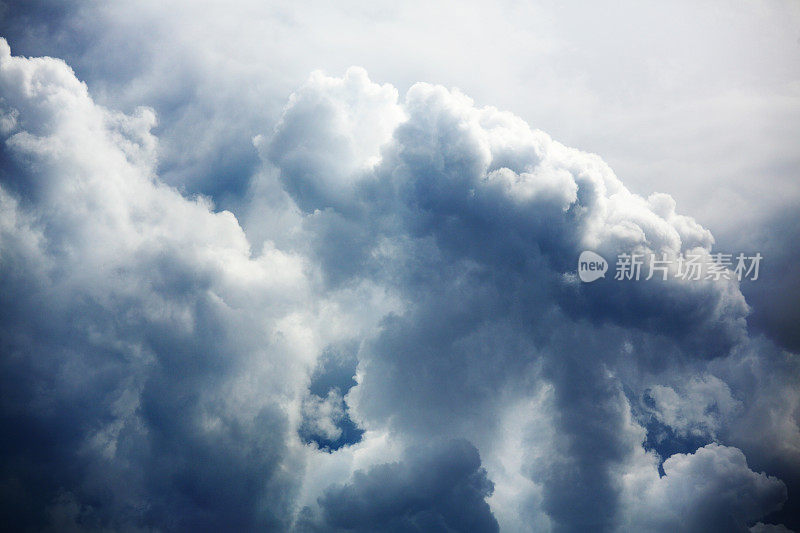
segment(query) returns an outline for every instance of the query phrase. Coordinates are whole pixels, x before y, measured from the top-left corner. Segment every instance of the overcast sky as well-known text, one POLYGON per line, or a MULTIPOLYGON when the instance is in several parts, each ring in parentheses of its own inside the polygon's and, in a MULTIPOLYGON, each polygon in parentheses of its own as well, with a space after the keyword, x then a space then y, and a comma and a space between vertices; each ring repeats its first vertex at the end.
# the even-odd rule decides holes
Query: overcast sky
POLYGON ((800 531, 800 247, 800 4, 794 1, 698 2, 189 2, 0 1, 0 195, 0 507, 4 521, 19 530, 314 531, 800 531), (758 280, 613 280, 618 254, 697 255, 762 254, 758 280), (582 250, 594 250, 610 262, 605 279, 581 283, 577 260, 582 250))

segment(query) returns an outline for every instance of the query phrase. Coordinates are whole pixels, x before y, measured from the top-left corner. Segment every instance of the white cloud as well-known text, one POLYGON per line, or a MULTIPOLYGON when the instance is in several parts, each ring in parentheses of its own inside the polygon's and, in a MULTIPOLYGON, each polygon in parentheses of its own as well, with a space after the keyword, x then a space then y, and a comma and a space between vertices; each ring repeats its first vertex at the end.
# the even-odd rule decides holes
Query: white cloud
POLYGON ((664 462, 665 475, 660 478, 649 475, 647 480, 638 479, 628 486, 630 500, 626 513, 627 522, 623 529, 658 531, 748 531, 747 524, 766 514, 779 508, 786 498, 786 486, 776 478, 750 470, 740 449, 711 444, 699 449, 694 454, 675 454, 664 462))

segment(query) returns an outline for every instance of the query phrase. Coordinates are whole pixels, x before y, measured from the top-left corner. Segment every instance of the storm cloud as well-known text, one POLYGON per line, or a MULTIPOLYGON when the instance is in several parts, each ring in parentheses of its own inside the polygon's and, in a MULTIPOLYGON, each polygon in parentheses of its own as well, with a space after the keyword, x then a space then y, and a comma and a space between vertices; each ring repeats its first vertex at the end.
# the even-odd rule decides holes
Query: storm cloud
POLYGON ((5 40, 0 42, 0 434, 0 506, 4 522, 16 529, 222 531, 778 531, 799 526, 800 434, 797 423, 799 362, 782 328, 774 340, 747 324, 751 308, 736 280, 579 282, 575 265, 581 250, 592 250, 609 259, 623 253, 706 256, 716 251, 714 235, 661 191, 643 197, 629 190, 599 156, 565 146, 511 113, 478 104, 459 90, 421 82, 402 92, 353 66, 337 77, 316 71, 289 95, 277 119, 244 139, 246 127, 238 128, 223 142, 248 178, 220 194, 213 174, 226 165, 203 165, 212 150, 183 169, 174 157, 174 129, 187 127, 180 118, 145 107, 119 109, 103 104, 60 58, 14 56, 5 40), (227 193, 238 197, 227 211, 214 204, 227 193), (165 148, 155 132, 163 119, 170 142, 165 148), (197 164, 204 175, 175 186, 197 164))

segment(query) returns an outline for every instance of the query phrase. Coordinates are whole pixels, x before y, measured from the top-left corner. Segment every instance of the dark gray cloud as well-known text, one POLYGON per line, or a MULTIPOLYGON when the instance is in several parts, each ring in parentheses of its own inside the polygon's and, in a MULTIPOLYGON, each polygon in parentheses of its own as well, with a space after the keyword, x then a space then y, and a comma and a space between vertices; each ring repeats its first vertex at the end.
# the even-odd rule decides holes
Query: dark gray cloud
POLYGON ((319 500, 322 514, 321 520, 301 525, 300 529, 331 531, 458 531, 497 532, 498 525, 485 500, 493 492, 493 483, 488 480, 476 448, 466 441, 452 441, 441 445, 410 449, 402 462, 372 466, 367 472, 357 471, 350 483, 329 488, 319 500))

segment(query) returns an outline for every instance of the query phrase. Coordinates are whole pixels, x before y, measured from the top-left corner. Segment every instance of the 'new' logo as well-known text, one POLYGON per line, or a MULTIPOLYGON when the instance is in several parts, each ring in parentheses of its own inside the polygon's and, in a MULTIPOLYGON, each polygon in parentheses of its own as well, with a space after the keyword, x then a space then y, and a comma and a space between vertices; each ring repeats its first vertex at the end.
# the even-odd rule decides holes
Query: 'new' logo
POLYGON ((581 281, 589 283, 596 280, 601 277, 604 277, 608 269, 608 263, 603 257, 596 253, 591 251, 584 251, 579 255, 578 266, 578 274, 581 281))

